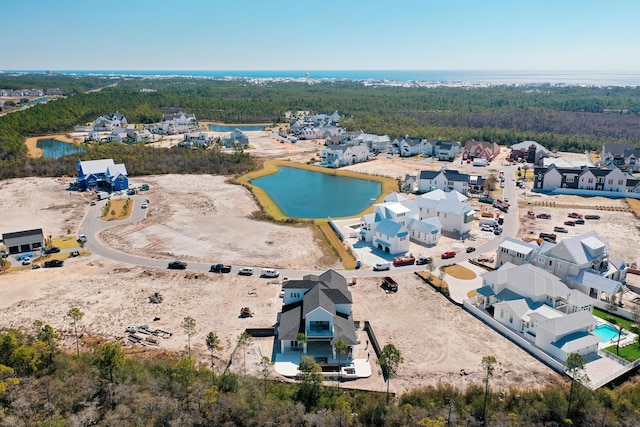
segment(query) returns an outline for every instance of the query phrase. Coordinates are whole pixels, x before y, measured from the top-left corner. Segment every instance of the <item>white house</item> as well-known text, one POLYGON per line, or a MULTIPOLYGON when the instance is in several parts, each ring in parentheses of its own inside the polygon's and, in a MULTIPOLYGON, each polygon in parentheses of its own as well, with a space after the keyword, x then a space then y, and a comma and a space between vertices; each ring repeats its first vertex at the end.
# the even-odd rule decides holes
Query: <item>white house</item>
POLYGON ((466 195, 469 189, 471 176, 452 169, 444 168, 438 171, 430 171, 424 170, 419 173, 418 180, 418 192, 425 193, 435 190, 450 191, 456 191, 462 194, 466 195))
POLYGON ((624 260, 610 256, 608 241, 593 231, 589 231, 579 235, 568 237, 557 243, 544 242, 539 246, 533 242, 528 243, 507 237, 498 247, 496 263, 498 267, 509 263, 516 264, 532 264, 556 276, 570 287, 579 290, 592 298, 608 300, 611 296, 621 293, 623 289, 621 282, 626 279, 626 267, 624 260))
POLYGON ((414 202, 419 211, 419 219, 437 218, 440 222, 442 226, 442 231, 463 235, 470 232, 474 220, 475 210, 467 202, 468 198, 456 191, 445 192, 441 190, 435 190, 428 193, 423 194, 415 199, 414 202))
POLYGON ((410 239, 427 246, 433 246, 438 244, 442 229, 442 225, 439 219, 435 217, 420 220, 418 219, 410 219, 407 228, 410 235, 410 239))
POLYGON ((183 141, 178 144, 180 147, 193 148, 207 148, 213 144, 214 138, 210 134, 203 132, 197 132, 193 133, 185 133, 183 137, 183 141))
POLYGON ((369 159, 369 151, 368 147, 362 144, 358 145, 345 145, 341 144, 339 145, 331 144, 324 147, 321 153, 321 166, 335 168, 344 166, 365 161, 369 159))
POLYGON ((396 153, 403 157, 414 156, 424 152, 427 143, 426 139, 420 138, 412 138, 408 135, 406 135, 401 139, 396 139, 392 142, 387 151, 391 153, 396 153))
POLYGON ((530 264, 525 264, 518 266, 509 263, 496 270, 483 275, 483 287, 477 290, 476 304, 486 309, 492 309, 494 319, 563 363, 570 353, 578 353, 586 356, 597 352, 600 339, 592 334, 596 321, 591 313, 596 301, 581 292, 569 288, 556 276, 530 264))
POLYGON ((383 219, 378 222, 373 230, 373 245, 377 248, 392 255, 403 254, 409 251, 410 241, 409 233, 405 225, 399 223, 388 219, 383 219))

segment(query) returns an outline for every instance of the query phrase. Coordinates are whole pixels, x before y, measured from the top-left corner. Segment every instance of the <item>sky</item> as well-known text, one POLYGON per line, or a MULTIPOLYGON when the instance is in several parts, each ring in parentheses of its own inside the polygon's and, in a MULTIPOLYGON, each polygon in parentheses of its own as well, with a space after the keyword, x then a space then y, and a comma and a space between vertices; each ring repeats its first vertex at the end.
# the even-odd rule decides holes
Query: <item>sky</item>
POLYGON ((640 0, 339 0, 311 1, 299 0, 135 0, 112 2, 89 0, 0 0, 3 36, 0 42, 0 70, 453 70, 610 71, 631 72, 640 71, 640 24, 640 0))

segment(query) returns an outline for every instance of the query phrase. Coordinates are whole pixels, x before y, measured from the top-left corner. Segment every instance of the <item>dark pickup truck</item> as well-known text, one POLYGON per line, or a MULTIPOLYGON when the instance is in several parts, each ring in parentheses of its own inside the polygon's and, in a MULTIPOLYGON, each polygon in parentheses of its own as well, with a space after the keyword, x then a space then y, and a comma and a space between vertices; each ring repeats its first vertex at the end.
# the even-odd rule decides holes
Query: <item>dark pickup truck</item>
POLYGON ((222 264, 218 263, 220 264, 215 264, 211 265, 210 270, 210 272, 223 273, 229 273, 231 270, 231 266, 222 264))

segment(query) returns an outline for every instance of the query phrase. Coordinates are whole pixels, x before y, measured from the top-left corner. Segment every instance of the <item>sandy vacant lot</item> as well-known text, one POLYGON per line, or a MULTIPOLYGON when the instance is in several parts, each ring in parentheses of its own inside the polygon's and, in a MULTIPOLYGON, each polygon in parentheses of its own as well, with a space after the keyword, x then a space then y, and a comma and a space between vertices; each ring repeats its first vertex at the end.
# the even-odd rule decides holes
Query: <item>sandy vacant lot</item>
MULTIPOLYGON (((224 348, 217 363, 220 367, 231 358, 239 335, 245 328, 274 326, 281 307, 280 281, 232 275, 199 274, 121 264, 92 254, 68 260, 61 269, 20 269, 0 276, 0 326, 28 329, 34 320, 46 321, 65 334, 65 345, 71 344, 71 329, 65 314, 70 307, 77 306, 85 313, 82 326, 85 337, 121 341, 132 352, 156 352, 155 347, 142 348, 127 343, 124 329, 129 325, 142 324, 172 332, 173 336, 160 342, 159 349, 182 352, 188 340, 179 324, 186 315, 196 318, 198 331, 191 344, 202 363, 210 362, 204 340, 208 331, 215 331, 221 338, 224 348), (161 304, 150 304, 147 297, 156 291, 164 293, 165 299, 161 304), (252 318, 239 318, 239 308, 249 305, 256 315, 252 318)), ((151 184, 149 217, 140 223, 111 229, 98 237, 109 246, 136 255, 165 259, 177 258, 202 262, 221 261, 234 264, 271 265, 281 268, 322 271, 340 266, 326 257, 310 229, 303 227, 278 226, 250 218, 257 207, 251 195, 242 187, 227 183, 227 177, 197 176, 152 176, 132 179, 132 186, 145 182, 151 184)), ((381 345, 392 342, 402 351, 405 360, 392 387, 398 392, 441 381, 461 386, 482 381, 481 360, 484 355, 495 355, 501 363, 495 379, 495 387, 537 387, 561 378, 547 367, 439 295, 412 274, 397 276, 401 291, 394 295, 384 294, 377 279, 362 279, 352 288, 354 319, 370 321, 381 345)), ((0 182, 0 213, 3 232, 40 228, 55 238, 74 233, 88 209, 89 201, 80 194, 65 192, 66 185, 62 180, 30 178, 0 182)), ((601 213, 600 232, 610 240, 613 256, 638 258, 628 245, 638 237, 635 217, 630 214, 601 213)), ((298 158, 305 161, 318 152, 316 143, 281 144, 271 140, 267 133, 251 143, 259 156, 298 158)), ((411 162, 385 159, 349 167, 354 170, 396 177, 425 168, 430 161, 411 162)), ((248 351, 247 365, 251 365, 261 355, 271 355, 273 341, 259 339, 248 351)), ((373 378, 349 383, 355 387, 383 390, 385 386, 375 365, 373 378)), ((533 230, 539 220, 527 222, 523 219, 523 230, 533 230)), ((555 222, 563 213, 549 210, 555 222)))

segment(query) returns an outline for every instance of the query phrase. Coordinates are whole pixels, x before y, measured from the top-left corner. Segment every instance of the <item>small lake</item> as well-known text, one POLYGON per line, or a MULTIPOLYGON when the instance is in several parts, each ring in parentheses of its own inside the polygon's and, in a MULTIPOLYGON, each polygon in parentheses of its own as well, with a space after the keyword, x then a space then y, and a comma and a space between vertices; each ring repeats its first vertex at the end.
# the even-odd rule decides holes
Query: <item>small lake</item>
POLYGON ((311 218, 344 217, 353 216, 368 208, 381 193, 381 184, 374 181, 353 178, 289 167, 279 167, 279 172, 253 180, 253 184, 265 190, 286 216, 294 218, 311 218))
POLYGON ((217 125, 209 124, 208 126, 210 131, 221 132, 232 132, 236 129, 243 131, 259 131, 265 129, 266 125, 217 125))
POLYGON ((36 147, 43 150, 43 158, 58 158, 63 156, 77 153, 86 151, 83 147, 78 146, 74 144, 68 143, 53 139, 39 139, 36 144, 36 147))

